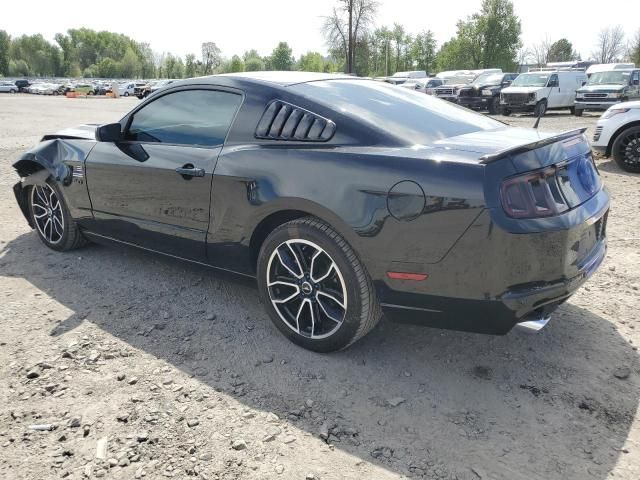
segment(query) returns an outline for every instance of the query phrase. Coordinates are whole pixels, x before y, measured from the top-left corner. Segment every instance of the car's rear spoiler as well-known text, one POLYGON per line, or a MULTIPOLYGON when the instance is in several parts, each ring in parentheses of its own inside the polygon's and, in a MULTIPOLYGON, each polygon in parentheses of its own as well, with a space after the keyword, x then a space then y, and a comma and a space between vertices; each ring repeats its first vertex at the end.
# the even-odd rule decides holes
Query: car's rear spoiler
POLYGON ((509 148, 493 153, 484 155, 479 159, 481 164, 487 164, 504 158, 510 156, 534 150, 554 143, 559 142, 573 138, 583 134, 586 130, 586 128, 581 128, 568 131, 543 139, 530 143, 509 148))

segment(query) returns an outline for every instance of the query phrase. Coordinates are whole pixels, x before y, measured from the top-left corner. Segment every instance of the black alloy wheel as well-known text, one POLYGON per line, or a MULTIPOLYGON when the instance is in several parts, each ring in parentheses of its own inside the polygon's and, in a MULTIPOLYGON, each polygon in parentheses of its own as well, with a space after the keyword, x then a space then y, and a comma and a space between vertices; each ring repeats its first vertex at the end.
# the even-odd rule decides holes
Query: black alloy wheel
POLYGON ((48 247, 54 250, 61 251, 71 250, 82 246, 88 242, 80 231, 75 221, 71 216, 67 206, 57 185, 50 179, 45 183, 28 187, 27 197, 32 223, 41 241, 48 247))
POLYGON ((617 136, 612 146, 612 151, 614 159, 619 166, 624 170, 633 173, 640 173, 640 125, 626 129, 617 136))
POLYGON ((328 225, 311 216, 289 222, 276 228, 263 243, 258 259, 258 281, 261 297, 275 325, 289 339, 302 347, 318 352, 329 352, 346 348, 370 331, 377 323, 381 315, 372 281, 355 253, 343 238, 328 225))

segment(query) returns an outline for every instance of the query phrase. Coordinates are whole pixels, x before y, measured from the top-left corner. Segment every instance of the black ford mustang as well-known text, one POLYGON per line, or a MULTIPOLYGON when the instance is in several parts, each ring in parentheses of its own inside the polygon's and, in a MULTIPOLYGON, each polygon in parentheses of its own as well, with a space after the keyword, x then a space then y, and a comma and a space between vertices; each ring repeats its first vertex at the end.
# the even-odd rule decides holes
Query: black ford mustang
POLYGON ((605 231, 609 197, 600 180, 582 129, 555 135, 531 129, 517 129, 427 95, 369 80, 322 74, 272 72, 213 76, 176 82, 152 95, 116 124, 86 125, 47 136, 14 165, 22 180, 13 188, 22 211, 45 245, 59 251, 74 249, 88 241, 121 243, 255 277, 264 303, 276 326, 292 341, 309 349, 326 352, 346 347, 371 331, 383 312, 441 327, 503 335, 517 324, 538 330, 548 321, 549 314, 578 288, 600 264, 606 252, 605 231))

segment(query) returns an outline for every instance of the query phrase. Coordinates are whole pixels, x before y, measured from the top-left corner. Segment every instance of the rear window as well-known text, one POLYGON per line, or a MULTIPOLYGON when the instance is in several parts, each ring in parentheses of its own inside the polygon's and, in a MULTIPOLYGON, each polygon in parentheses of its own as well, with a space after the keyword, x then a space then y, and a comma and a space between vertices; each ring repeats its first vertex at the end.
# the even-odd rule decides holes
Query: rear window
POLYGON ((503 124, 485 116, 414 90, 402 88, 382 82, 363 80, 327 80, 299 84, 289 87, 295 92, 336 109, 346 115, 353 116, 375 128, 386 132, 411 144, 420 144, 429 143, 440 139, 478 131, 500 128, 503 124))

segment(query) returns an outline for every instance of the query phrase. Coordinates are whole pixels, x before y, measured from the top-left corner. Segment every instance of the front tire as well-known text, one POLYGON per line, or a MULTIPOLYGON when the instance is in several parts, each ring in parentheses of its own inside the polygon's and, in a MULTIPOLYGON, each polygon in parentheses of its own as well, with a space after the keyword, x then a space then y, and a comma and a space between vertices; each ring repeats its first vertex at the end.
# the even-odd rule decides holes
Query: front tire
POLYGON ((498 113, 499 107, 499 98, 495 97, 489 102, 488 111, 488 113, 494 115, 498 113))
POLYGON ((275 326, 291 341, 304 348, 317 352, 326 353, 346 348, 368 333, 377 323, 382 315, 372 281, 356 254, 343 237, 328 225, 313 217, 306 217, 285 223, 274 230, 263 243, 258 258, 258 284, 261 297, 275 326))
POLYGON ((625 130, 618 135, 612 145, 612 150, 613 158, 620 168, 628 172, 635 173, 640 173, 640 127, 631 127, 625 130))
POLYGON ((128 97, 129 96, 129 92, 125 92, 123 96, 128 97))
POLYGON ((582 109, 574 108, 573 114, 577 117, 581 117, 583 115, 584 109, 582 109))
POLYGON ((547 103, 544 99, 536 104, 534 111, 534 115, 537 117, 544 117, 545 114, 547 109, 547 103))
POLYGON ((27 190, 27 197, 32 223, 41 241, 48 247, 57 251, 69 251, 85 245, 87 241, 80 231, 75 221, 72 217, 61 193, 55 182, 49 179, 44 184, 30 186, 27 190))
POLYGON ((511 110, 505 107, 502 107, 501 110, 501 114, 504 116, 510 116, 512 112, 511 110))

